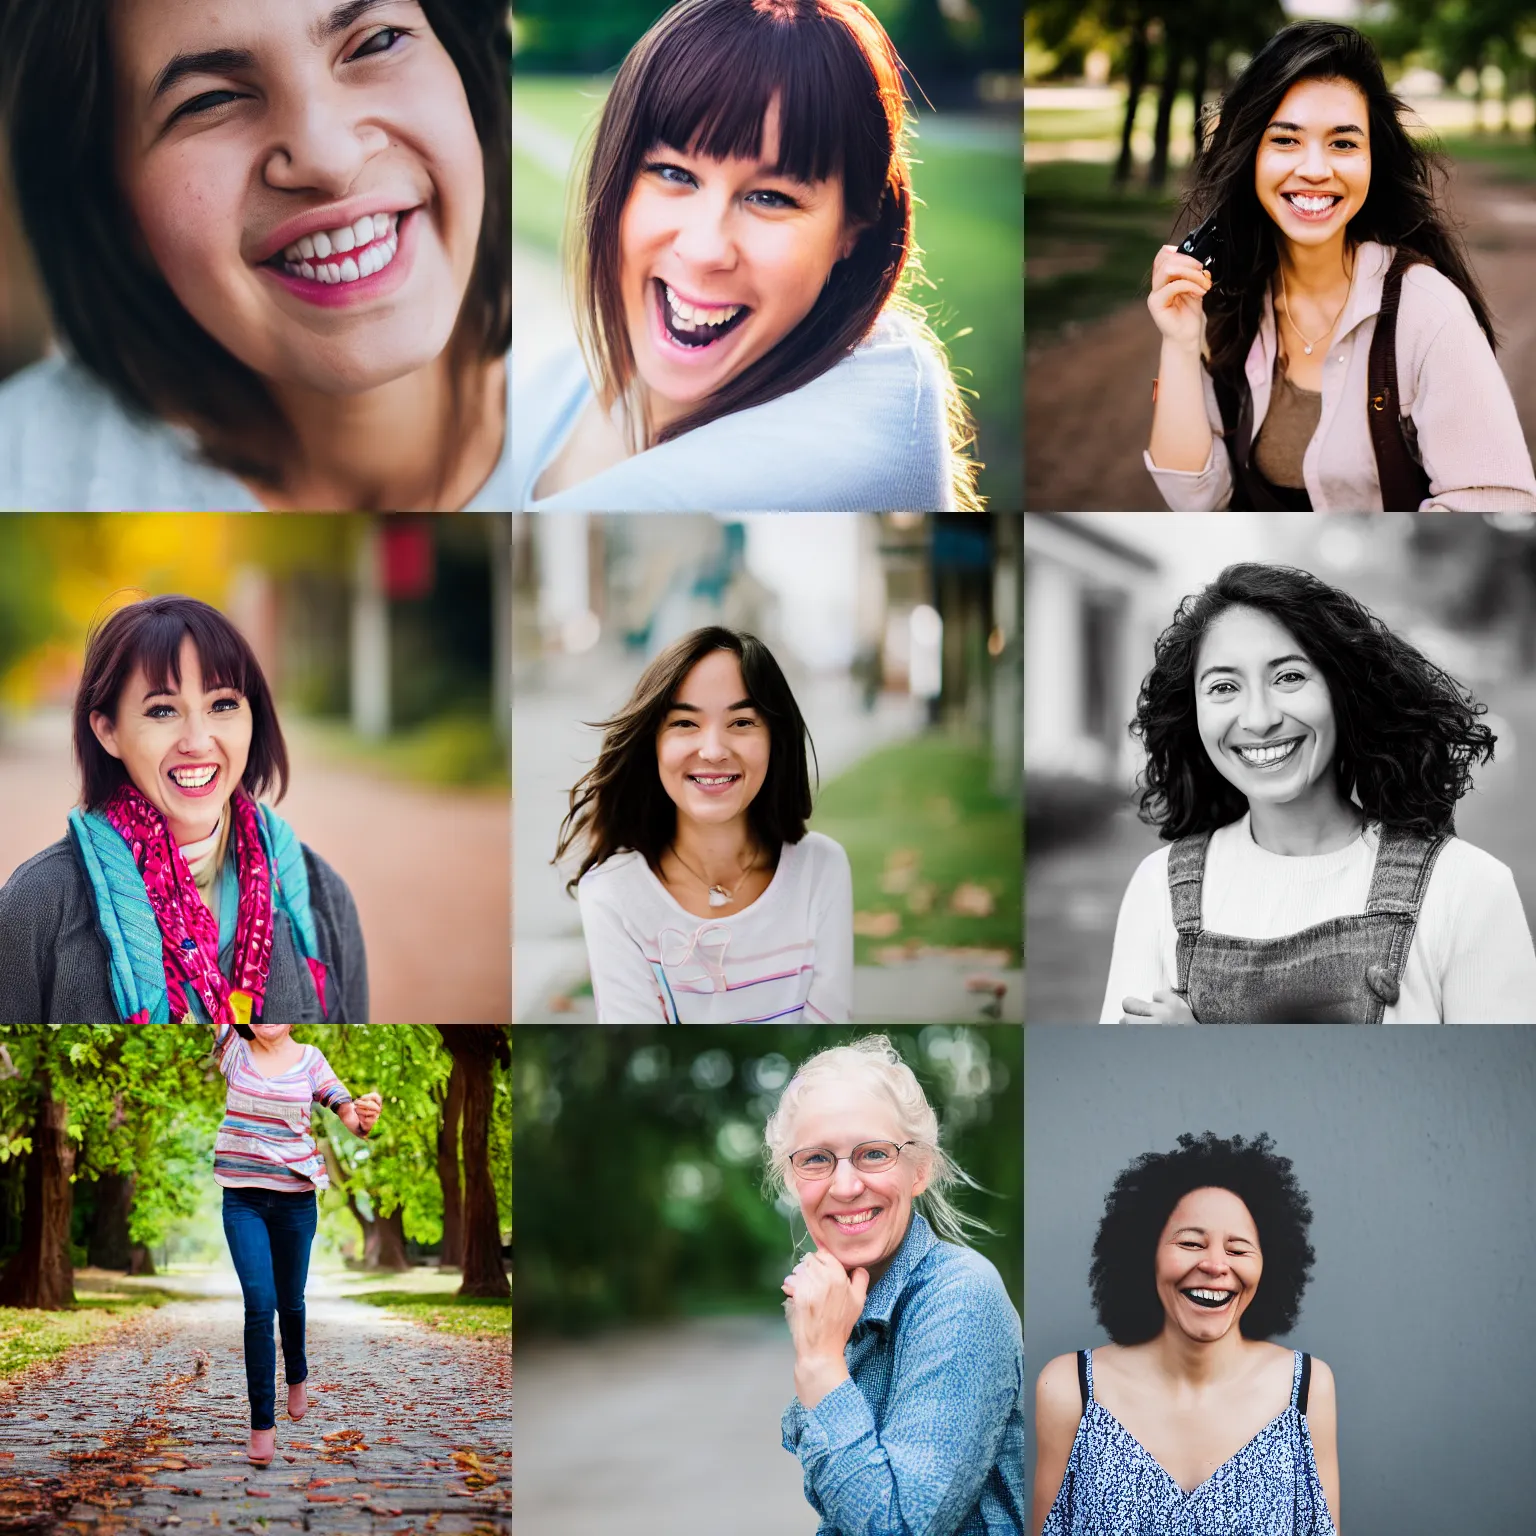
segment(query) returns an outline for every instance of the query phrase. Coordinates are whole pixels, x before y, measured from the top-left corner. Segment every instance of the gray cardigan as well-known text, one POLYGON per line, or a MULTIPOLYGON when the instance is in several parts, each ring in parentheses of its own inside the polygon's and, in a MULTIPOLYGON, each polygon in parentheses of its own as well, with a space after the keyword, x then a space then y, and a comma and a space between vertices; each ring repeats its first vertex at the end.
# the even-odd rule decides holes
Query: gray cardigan
MULTIPOLYGON (((112 995, 107 946, 100 934, 86 876, 68 836, 21 865, 0 890, 0 1023, 114 1023, 119 1019, 112 995)), ((327 968, 326 999, 329 1023, 359 1023, 368 1021, 368 987, 364 943, 353 899, 340 877, 307 846, 303 846, 320 956, 327 968)), ((262 1017, 271 1023, 322 1023, 316 988, 284 912, 274 912, 274 943, 262 1017)), ((230 973, 233 944, 220 955, 221 970, 230 973)))

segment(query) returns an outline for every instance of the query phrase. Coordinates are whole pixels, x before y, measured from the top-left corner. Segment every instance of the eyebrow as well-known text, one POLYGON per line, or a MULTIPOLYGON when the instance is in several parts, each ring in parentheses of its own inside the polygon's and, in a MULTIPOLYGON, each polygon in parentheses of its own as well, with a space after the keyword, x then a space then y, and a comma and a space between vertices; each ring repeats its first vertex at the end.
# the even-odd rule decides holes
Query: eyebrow
MULTIPOLYGON (((1359 136, 1364 136, 1364 130, 1355 124, 1345 124, 1329 129, 1328 133, 1333 134, 1352 133, 1359 136)), ((1274 121, 1269 124, 1266 130, 1283 129, 1299 132, 1305 131, 1304 126, 1296 123, 1284 121, 1274 121)))
MULTIPOLYGON (((250 49, 220 48, 175 55, 156 76, 151 86, 150 99, 154 103, 185 78, 202 74, 229 74, 254 67, 257 58, 250 49)), ((348 29, 367 12, 401 0, 345 0, 309 29, 311 43, 317 48, 348 29)), ((419 0, 407 0, 407 3, 419 4, 419 0)))
MULTIPOLYGON (((725 713, 730 713, 740 710, 751 710, 756 711, 757 707, 751 699, 744 699, 727 706, 725 713)), ((703 712, 700 707, 685 703, 678 702, 669 706, 669 712, 680 711, 697 714, 703 712)))
MULTIPOLYGON (((1300 662, 1307 665, 1311 664, 1308 658, 1298 653, 1291 653, 1271 660, 1265 664, 1265 671, 1289 662, 1300 662)), ((1225 664, 1218 664, 1207 668, 1201 673, 1198 681, 1203 682, 1205 678, 1213 673, 1236 673, 1241 670, 1237 667, 1225 664)))

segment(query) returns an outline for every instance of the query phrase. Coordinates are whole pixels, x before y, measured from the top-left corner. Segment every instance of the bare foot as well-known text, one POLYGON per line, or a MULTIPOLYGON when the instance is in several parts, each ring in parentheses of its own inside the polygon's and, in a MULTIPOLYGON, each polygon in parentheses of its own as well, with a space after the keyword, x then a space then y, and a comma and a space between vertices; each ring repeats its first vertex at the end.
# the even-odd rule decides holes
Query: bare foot
POLYGON ((254 1465, 265 1466, 272 1461, 275 1449, 275 1427, 262 1430, 251 1429, 248 1447, 248 1458, 254 1465))
POLYGON ((306 1383, 300 1383, 288 1385, 288 1412, 290 1419, 296 1422, 302 1419, 307 1411, 307 1390, 306 1383))

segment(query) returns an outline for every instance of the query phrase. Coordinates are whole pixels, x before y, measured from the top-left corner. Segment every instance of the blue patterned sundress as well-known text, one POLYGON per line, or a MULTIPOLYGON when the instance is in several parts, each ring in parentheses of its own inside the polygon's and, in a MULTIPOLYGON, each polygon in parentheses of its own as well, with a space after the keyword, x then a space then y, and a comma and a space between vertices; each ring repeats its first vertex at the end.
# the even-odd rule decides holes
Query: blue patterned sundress
POLYGON ((1091 1351, 1081 1351, 1079 1362, 1088 1397, 1060 1490, 1041 1536, 1336 1536, 1320 1482, 1301 1395, 1305 1356, 1296 1351, 1291 1404, 1197 1488, 1187 1494, 1136 1438, 1093 1397, 1091 1351))

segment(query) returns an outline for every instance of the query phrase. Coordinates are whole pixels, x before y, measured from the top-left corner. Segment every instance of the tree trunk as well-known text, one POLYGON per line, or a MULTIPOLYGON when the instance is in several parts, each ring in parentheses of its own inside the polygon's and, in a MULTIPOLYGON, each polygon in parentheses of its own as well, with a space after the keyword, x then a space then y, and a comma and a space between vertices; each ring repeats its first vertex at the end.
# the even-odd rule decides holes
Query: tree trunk
POLYGON ((70 1251, 74 1146, 67 1134, 67 1104, 52 1097, 51 1079, 46 1072, 42 1075, 41 1094, 31 1135, 32 1149, 27 1158, 23 1187, 22 1244, 0 1275, 0 1305, 57 1310, 73 1303, 73 1272, 70 1251))
POLYGON ((1145 15, 1139 14, 1133 26, 1130 53, 1127 66, 1127 105, 1122 131, 1120 151, 1114 174, 1115 186, 1123 186, 1129 181, 1133 167, 1132 142, 1135 120, 1140 98, 1147 81, 1149 65, 1149 48, 1145 15))
POLYGON ((506 1029, 495 1025, 437 1026, 440 1035, 458 1067, 461 1063, 465 1070, 462 1140, 464 1179, 463 1202, 463 1280, 458 1295, 474 1297, 509 1297, 510 1287, 502 1258, 496 1196, 489 1163, 490 1112, 493 1100, 493 1062, 509 1063, 510 1055, 506 1029))
POLYGON ((1148 168, 1147 185, 1150 190, 1161 191, 1166 185, 1169 160, 1172 112, 1179 90, 1186 54, 1185 39, 1169 29, 1164 42, 1165 64, 1159 94, 1152 160, 1148 168))
POLYGON ((466 1072, 462 1063, 456 1056, 448 1083, 437 1147, 437 1166, 443 1197, 443 1234, 438 1265, 440 1269, 458 1268, 462 1265, 463 1243, 462 1191, 459 1161, 459 1152, 466 1072))
POLYGON ((99 1268, 128 1271, 131 1266, 131 1244, 129 1234, 129 1218, 132 1207, 134 1182, 132 1177, 117 1170, 99 1175, 95 1190, 95 1212, 88 1243, 88 1263, 99 1268))
POLYGON ((151 1250, 143 1244, 133 1244, 130 1250, 130 1259, 128 1270, 130 1276, 146 1275, 153 1276, 157 1274, 151 1250))
POLYGON ((1196 46, 1191 84, 1191 92, 1193 99, 1193 133, 1194 157, 1197 161, 1205 143, 1203 113, 1208 89, 1212 48, 1210 32, 1206 31, 1201 34, 1196 46))
POLYGON ((371 1268, 397 1272, 409 1269, 410 1263, 405 1250, 405 1235, 403 1229, 403 1210, 398 1207, 389 1216, 379 1218, 373 1223, 375 1242, 371 1268))

